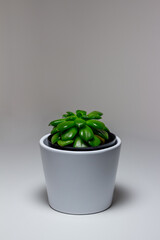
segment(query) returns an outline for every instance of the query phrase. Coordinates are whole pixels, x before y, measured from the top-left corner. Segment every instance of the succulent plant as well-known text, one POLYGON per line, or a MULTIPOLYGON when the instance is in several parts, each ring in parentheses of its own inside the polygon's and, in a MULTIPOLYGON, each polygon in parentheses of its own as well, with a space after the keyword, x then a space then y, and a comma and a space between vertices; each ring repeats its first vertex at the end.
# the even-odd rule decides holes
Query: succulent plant
POLYGON ((107 141, 109 140, 109 130, 102 121, 98 120, 102 118, 103 113, 102 113, 98 111, 92 111, 88 115, 86 111, 82 110, 78 110, 77 109, 76 114, 72 112, 65 112, 67 113, 62 115, 63 118, 52 121, 49 124, 49 126, 53 126, 53 128, 51 132, 51 143, 53 144, 57 144, 62 147, 66 146, 79 147, 95 147, 103 144, 107 141))

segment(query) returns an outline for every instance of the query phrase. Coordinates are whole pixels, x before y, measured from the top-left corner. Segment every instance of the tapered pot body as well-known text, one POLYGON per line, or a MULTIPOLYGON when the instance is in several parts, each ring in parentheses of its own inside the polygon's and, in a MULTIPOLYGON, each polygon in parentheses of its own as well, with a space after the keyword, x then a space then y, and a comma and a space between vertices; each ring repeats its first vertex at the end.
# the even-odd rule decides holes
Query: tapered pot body
POLYGON ((120 138, 116 136, 117 142, 114 146, 104 149, 92 151, 72 151, 56 149, 52 148, 48 146, 47 139, 48 135, 46 135, 40 139, 40 144, 41 154, 47 190, 48 195, 49 205, 54 209, 61 212, 72 214, 89 214, 99 212, 104 210, 110 207, 112 200, 115 183, 117 169, 119 157, 120 152, 121 142, 120 138))

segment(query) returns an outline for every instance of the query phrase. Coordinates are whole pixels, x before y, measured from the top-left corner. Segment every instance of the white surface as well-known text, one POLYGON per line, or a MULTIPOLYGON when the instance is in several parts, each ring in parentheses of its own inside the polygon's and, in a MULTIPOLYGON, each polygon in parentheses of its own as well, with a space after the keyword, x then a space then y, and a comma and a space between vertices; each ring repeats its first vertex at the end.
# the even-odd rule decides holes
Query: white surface
POLYGON ((5 146, 1 152, 1 171, 0 175, 1 193, 0 216, 1 220, 0 239, 6 240, 29 239, 49 240, 50 239, 63 240, 80 239, 104 240, 108 239, 119 240, 119 239, 128 240, 142 239, 149 240, 160 240, 159 222, 160 218, 160 190, 159 186, 160 178, 159 171, 160 173, 160 152, 158 143, 143 142, 139 140, 136 144, 133 138, 127 141, 122 139, 122 149, 118 171, 116 188, 114 200, 112 207, 106 211, 97 214, 84 216, 74 216, 60 213, 53 210, 48 206, 44 181, 43 171, 41 161, 38 143, 32 146, 28 144, 21 146, 20 153, 16 144, 6 152, 5 146))

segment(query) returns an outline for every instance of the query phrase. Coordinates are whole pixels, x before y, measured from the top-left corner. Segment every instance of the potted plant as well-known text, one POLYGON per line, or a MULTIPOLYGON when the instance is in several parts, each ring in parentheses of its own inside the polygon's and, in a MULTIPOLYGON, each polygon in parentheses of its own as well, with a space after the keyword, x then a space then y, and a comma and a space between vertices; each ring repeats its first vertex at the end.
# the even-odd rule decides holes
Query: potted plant
POLYGON ((44 136, 40 139, 40 146, 43 166, 47 189, 49 204, 55 210, 66 213, 75 214, 88 214, 102 211, 110 207, 112 200, 120 151, 121 141, 119 137, 109 131, 105 124, 101 120, 103 114, 101 112, 95 111, 88 114, 86 111, 81 110, 77 110, 76 114, 72 112, 66 112, 61 119, 54 120, 48 124, 53 127, 51 133, 44 136))

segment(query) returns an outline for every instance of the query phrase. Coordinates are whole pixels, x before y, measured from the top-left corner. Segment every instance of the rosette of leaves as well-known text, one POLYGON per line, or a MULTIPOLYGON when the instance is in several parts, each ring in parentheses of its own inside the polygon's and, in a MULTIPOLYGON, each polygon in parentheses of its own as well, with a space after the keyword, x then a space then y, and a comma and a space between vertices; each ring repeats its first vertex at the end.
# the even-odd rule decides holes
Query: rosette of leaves
POLYGON ((57 144, 62 147, 66 146, 79 147, 77 148, 86 147, 95 147, 104 144, 109 138, 109 130, 102 121, 98 120, 102 118, 103 113, 102 113, 98 111, 92 111, 88 115, 86 111, 82 110, 77 110, 76 113, 71 112, 67 112, 62 116, 63 118, 52 121, 49 124, 49 126, 53 126, 51 133, 52 136, 51 139, 52 144, 57 144))

